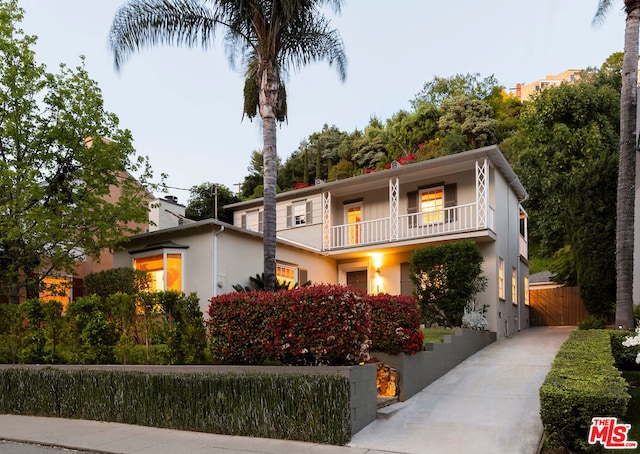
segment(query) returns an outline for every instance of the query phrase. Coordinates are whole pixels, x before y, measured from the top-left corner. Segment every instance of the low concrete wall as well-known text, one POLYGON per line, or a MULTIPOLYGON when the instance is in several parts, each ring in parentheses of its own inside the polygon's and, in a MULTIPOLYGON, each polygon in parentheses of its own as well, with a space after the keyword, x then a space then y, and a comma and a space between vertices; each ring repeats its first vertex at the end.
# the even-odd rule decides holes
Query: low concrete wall
POLYGON ((372 352, 372 356, 383 363, 397 370, 399 375, 399 400, 404 401, 417 393, 455 367, 465 359, 492 343, 496 341, 496 332, 456 329, 454 335, 445 335, 443 343, 430 343, 425 345, 425 350, 412 355, 405 354, 393 355, 377 352, 372 352))
POLYGON ((82 370, 102 370, 132 372, 179 374, 181 373, 190 374, 200 373, 205 374, 222 374, 231 373, 242 374, 246 373, 275 374, 337 375, 348 377, 350 388, 350 413, 352 434, 356 433, 376 419, 377 403, 376 364, 369 364, 354 366, 229 366, 224 365, 218 366, 201 365, 187 366, 154 366, 132 365, 12 365, 0 364, 0 369, 13 368, 24 368, 36 370, 46 368, 54 368, 67 371, 82 370))

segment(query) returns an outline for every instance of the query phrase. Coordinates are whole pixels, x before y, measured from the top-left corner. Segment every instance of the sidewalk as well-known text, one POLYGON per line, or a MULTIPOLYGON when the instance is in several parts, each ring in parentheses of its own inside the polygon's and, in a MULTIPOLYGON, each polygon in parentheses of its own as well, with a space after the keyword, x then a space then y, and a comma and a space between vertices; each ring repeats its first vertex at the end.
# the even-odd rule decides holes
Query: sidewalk
POLYGON ((0 415, 0 439, 29 442, 100 453, 144 454, 217 453, 246 453, 280 454, 297 453, 320 454, 459 453, 469 454, 490 453, 535 454, 543 432, 539 414, 539 391, 557 351, 573 328, 539 328, 530 329, 492 344, 469 358, 447 374, 407 401, 390 408, 393 413, 387 420, 379 418, 354 436, 348 447, 291 441, 210 434, 92 421, 7 415, 0 415))

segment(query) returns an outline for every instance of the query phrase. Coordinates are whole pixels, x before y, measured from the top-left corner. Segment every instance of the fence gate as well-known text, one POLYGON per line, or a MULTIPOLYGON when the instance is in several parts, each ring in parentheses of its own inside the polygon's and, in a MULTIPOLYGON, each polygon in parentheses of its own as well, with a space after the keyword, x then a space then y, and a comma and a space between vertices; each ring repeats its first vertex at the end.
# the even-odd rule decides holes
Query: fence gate
POLYGON ((587 319, 588 314, 580 297, 578 287, 553 287, 555 288, 533 289, 530 290, 530 318, 531 326, 575 326, 587 319))

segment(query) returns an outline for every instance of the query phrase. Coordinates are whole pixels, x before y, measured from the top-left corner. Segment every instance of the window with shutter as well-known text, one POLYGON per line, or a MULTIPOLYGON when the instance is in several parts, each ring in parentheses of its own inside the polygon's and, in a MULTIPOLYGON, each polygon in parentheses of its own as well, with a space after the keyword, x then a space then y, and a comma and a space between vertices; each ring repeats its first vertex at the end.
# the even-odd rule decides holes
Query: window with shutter
POLYGON ((444 218, 444 187, 440 186, 421 190, 419 196, 419 210, 421 214, 420 219, 423 224, 428 224, 442 222, 444 218))
POLYGON ((299 201, 294 203, 287 207, 287 225, 290 227, 297 227, 305 225, 310 223, 309 218, 310 218, 309 207, 310 202, 304 201, 299 201))

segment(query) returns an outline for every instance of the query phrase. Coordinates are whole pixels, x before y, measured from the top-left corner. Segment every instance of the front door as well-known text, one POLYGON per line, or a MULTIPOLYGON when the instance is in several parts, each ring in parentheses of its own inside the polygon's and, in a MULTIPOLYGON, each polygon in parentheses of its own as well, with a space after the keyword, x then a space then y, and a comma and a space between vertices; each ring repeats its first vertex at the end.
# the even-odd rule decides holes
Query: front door
POLYGON ((353 203, 345 206, 345 217, 348 225, 347 228, 347 245, 355 245, 361 243, 362 223, 362 203, 353 203))
POLYGON ((347 285, 363 290, 365 293, 368 291, 368 287, 367 270, 362 270, 360 271, 351 271, 346 273, 347 281, 347 285))

